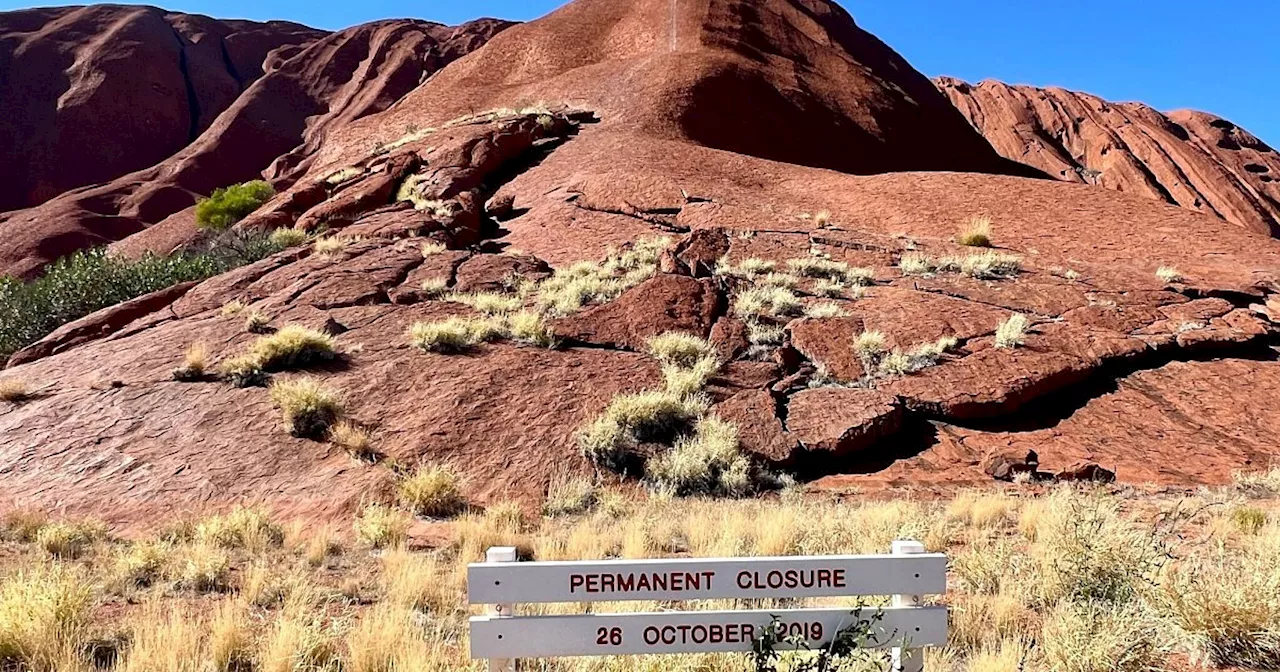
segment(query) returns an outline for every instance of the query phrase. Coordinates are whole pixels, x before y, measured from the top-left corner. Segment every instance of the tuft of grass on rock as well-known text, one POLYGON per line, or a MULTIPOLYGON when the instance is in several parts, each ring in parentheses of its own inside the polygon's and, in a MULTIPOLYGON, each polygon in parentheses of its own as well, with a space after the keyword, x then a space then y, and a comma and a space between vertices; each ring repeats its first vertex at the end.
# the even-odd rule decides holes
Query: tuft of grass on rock
POLYGON ((763 316, 780 317, 792 317, 800 315, 803 311, 803 303, 790 288, 779 286, 765 286, 746 289, 738 293, 735 299, 734 310, 739 317, 749 321, 763 316))
POLYGON ((991 247, 992 223, 990 216, 977 216, 972 218, 961 228, 956 237, 956 242, 961 245, 971 247, 991 247))
POLYGON ((850 314, 837 304, 833 303, 821 303, 809 306, 805 311, 805 316, 809 318, 816 319, 846 317, 850 314))
POLYGON ((927 276, 932 274, 937 268, 937 264, 929 257, 921 253, 913 252, 901 255, 898 266, 904 276, 927 276))
POLYGON ((289 227, 275 229, 270 235, 269 240, 281 249, 285 249, 302 245, 307 241, 308 237, 307 233, 303 230, 289 227))
POLYGON ((1021 260, 1018 256, 988 250, 984 252, 967 256, 959 261, 959 271, 964 274, 977 279, 993 280, 1013 278, 1021 272, 1021 260))
POLYGON ((663 372, 666 391, 682 398, 688 398, 701 392, 706 387, 708 380, 720 369, 720 362, 713 353, 695 360, 692 364, 684 366, 673 363, 663 364, 663 372))
POLYGON ((1157 269, 1155 274, 1158 279, 1167 284, 1173 284, 1182 282, 1184 277, 1179 270, 1171 266, 1162 266, 1157 269))
POLYGON ((865 364, 878 362, 888 351, 888 340, 883 332, 875 331, 867 331, 859 334, 855 339, 853 347, 854 352, 865 364))
POLYGON ((649 339, 647 343, 647 351, 661 363, 684 367, 691 367, 706 358, 715 356, 715 349, 706 339, 684 332, 673 332, 664 333, 649 339))
POLYGON ((244 328, 246 332, 256 334, 269 334, 271 330, 269 326, 270 318, 265 314, 257 310, 251 310, 246 313, 245 317, 244 328))
POLYGON ((1009 317, 998 325, 995 337, 995 347, 1003 349, 1013 349, 1024 344, 1027 331, 1030 325, 1028 318, 1022 314, 1018 313, 1009 317))
POLYGON ((614 398, 602 415, 579 432, 578 441, 583 454, 595 463, 619 471, 627 468, 638 445, 644 443, 660 443, 670 445, 680 436, 690 431, 709 405, 709 401, 699 396, 684 397, 667 391, 645 391, 640 393, 622 394, 614 398))
POLYGON ((672 448, 648 460, 645 466, 646 477, 658 490, 678 496, 700 495, 738 497, 750 494, 755 488, 750 461, 741 453, 737 428, 732 424, 714 416, 701 418, 694 434, 679 438, 672 448))
POLYGON ((547 348, 557 348, 558 342, 553 331, 541 314, 530 311, 521 311, 509 315, 505 318, 506 328, 509 337, 516 341, 530 345, 547 348))
POLYGON ((426 258, 444 253, 448 249, 447 246, 442 243, 435 241, 427 241, 422 244, 421 251, 422 256, 426 258))
POLYGON ((423 280, 419 288, 421 293, 425 299, 430 300, 438 299, 444 296, 448 293, 448 281, 444 278, 430 278, 423 280))
POLYGON ((220 377, 238 388, 256 387, 265 386, 269 379, 267 372, 263 370, 261 364, 257 358, 251 355, 241 355, 222 361, 217 368, 220 377))
POLYGON ((445 297, 448 301, 469 306, 475 310, 488 315, 503 315, 517 311, 523 307, 523 303, 518 297, 488 292, 461 294, 456 293, 445 297))
POLYGON ((463 352, 481 343, 492 341, 505 335, 504 325, 492 319, 486 319, 453 317, 442 321, 414 323, 410 329, 410 344, 426 352, 449 353, 463 352))
POLYGON ((208 348, 203 342, 197 342, 189 346, 185 353, 182 364, 173 370, 172 374, 173 380, 184 382, 202 381, 206 376, 208 365, 208 348))
POLYGON ((331 361, 339 357, 335 339, 326 333, 297 324, 289 324, 272 334, 259 338, 250 348, 249 355, 256 359, 262 369, 270 372, 300 369, 331 361))
POLYGON ((0 402, 4 402, 12 404, 17 404, 31 399, 33 395, 29 389, 25 381, 17 378, 7 378, 0 381, 0 402))
POLYGON ((397 496, 399 503, 416 515, 430 517, 446 517, 461 511, 466 504, 461 492, 461 478, 449 465, 421 465, 415 472, 401 480, 397 487, 397 496))
POLYGON ((332 444, 343 449, 349 454, 357 459, 366 460, 373 458, 376 454, 372 447, 372 435, 370 431, 349 420, 342 420, 335 424, 330 431, 329 439, 332 444))
POLYGON ((339 395, 311 377, 293 380, 276 382, 271 385, 269 392, 272 402, 281 409, 285 429, 298 438, 322 439, 327 435, 330 428, 340 419, 344 412, 344 405, 339 395))

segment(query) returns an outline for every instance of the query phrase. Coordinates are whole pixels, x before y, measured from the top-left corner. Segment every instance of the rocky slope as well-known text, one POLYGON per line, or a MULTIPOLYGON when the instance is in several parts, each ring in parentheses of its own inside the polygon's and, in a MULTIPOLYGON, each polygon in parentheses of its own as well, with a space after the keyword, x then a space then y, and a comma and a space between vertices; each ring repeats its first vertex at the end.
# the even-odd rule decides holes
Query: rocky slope
POLYGON ((1185 110, 1164 114, 1141 103, 1112 103, 1088 94, 1061 89, 1011 85, 989 80, 975 85, 946 77, 935 80, 939 87, 1003 156, 1035 167, 1058 179, 1136 193, 1216 216, 1261 233, 1280 237, 1280 153, 1229 121, 1205 113, 1185 110))
MULTIPOLYGON (((455 28, 412 19, 371 23, 329 35, 307 32, 307 42, 270 52, 266 73, 223 101, 222 113, 214 114, 215 105, 204 105, 199 123, 187 128, 186 99, 178 89, 148 89, 157 99, 153 105, 126 94, 131 70, 93 75, 107 103, 86 100, 95 119, 109 119, 111 114, 129 115, 138 133, 152 136, 150 116, 133 114, 133 109, 180 109, 181 135, 152 153, 143 152, 130 162, 103 168, 94 177, 66 183, 105 182, 61 194, 37 207, 0 214, 0 273, 30 276, 52 260, 77 249, 109 243, 158 224, 152 235, 154 246, 166 251, 191 236, 194 226, 190 211, 197 198, 229 183, 256 179, 265 172, 273 181, 286 181, 306 164, 332 128, 387 108, 441 67, 477 47, 509 24, 486 19, 455 28)), ((198 18, 118 8, 123 27, 132 20, 164 23, 164 15, 182 27, 198 18)), ((90 135, 68 146, 66 162, 92 166, 94 156, 86 151, 94 126, 76 126, 90 135)), ((170 30, 163 39, 144 34, 133 38, 134 51, 176 44, 170 30)), ((76 173, 34 150, 27 160, 45 162, 57 175, 76 173)), ((21 137, 27 127, 40 125, 23 121, 11 127, 21 137)), ((119 142, 136 142, 123 130, 119 142)), ((143 57, 124 48, 130 59, 143 57)), ((5 123, 27 117, 5 116, 5 123)), ((98 7, 83 12, 112 10, 98 7)))
MULTIPOLYGON (((678 329, 711 339, 725 363, 706 387, 715 413, 737 425, 744 450, 763 465, 795 470, 819 487, 982 482, 992 461, 1039 452, 1041 470, 1070 473, 1078 461, 1101 463, 1125 481, 1189 484, 1224 481, 1232 471, 1274 460, 1280 429, 1266 410, 1280 400, 1280 367, 1272 350, 1280 244, 1265 234, 1140 195, 1028 176, 998 155, 922 76, 826 0, 577 0, 542 20, 511 28, 388 103, 333 123, 302 156, 273 164, 283 191, 241 227, 320 229, 349 239, 338 251, 303 246, 211 280, 92 315, 26 353, 4 373, 41 390, 32 402, 0 408, 0 485, 16 502, 110 513, 125 521, 156 520, 177 511, 259 499, 288 514, 334 516, 389 491, 390 468, 351 460, 338 446, 290 437, 263 389, 173 381, 169 374, 191 342, 207 343, 217 361, 236 355, 256 338, 222 308, 233 300, 266 314, 274 326, 299 323, 336 332, 346 354, 334 365, 276 377, 314 376, 344 395, 352 418, 373 430, 375 449, 395 462, 448 461, 464 471, 471 500, 538 499, 556 473, 591 470, 574 437, 616 394, 661 386, 661 367, 643 351, 647 337, 678 329), (462 354, 425 353, 409 345, 410 324, 478 313, 422 290, 425 280, 442 280, 455 292, 506 291, 535 311, 547 275, 659 235, 671 240, 651 275, 620 294, 546 315, 562 347, 551 349, 500 339, 462 354), (723 256, 730 263, 824 259, 869 269, 864 284, 829 297, 813 277, 796 280, 795 296, 806 307, 834 303, 843 316, 753 315, 741 292, 771 280, 714 272, 723 256), (952 241, 958 228, 977 213, 992 218, 997 252, 1019 258, 1020 269, 975 277, 943 268, 908 275, 902 261, 973 254, 952 241), (886 373, 854 355, 851 343, 863 331, 883 331, 889 347, 907 350, 949 336, 957 344, 931 367, 886 373), (1024 344, 996 348, 996 326, 1017 312, 1030 317, 1024 344), (1156 277, 1160 266, 1176 267, 1183 277, 1170 282, 1156 277), (759 336, 772 326, 780 330, 775 344, 759 336), (448 249, 424 255, 424 240, 448 249)), ((154 226, 119 243, 144 249, 157 245, 154 226)), ((319 59, 292 65, 321 69, 338 59, 319 59)), ((170 244, 190 231, 172 224, 170 244)))
POLYGON ((0 212, 38 205, 68 190, 109 180, 156 164, 192 142, 258 78, 288 52, 323 36, 325 32, 286 22, 219 21, 202 16, 166 12, 155 7, 100 6, 45 8, 0 13, 0 147, 10 173, 0 186, 0 212))

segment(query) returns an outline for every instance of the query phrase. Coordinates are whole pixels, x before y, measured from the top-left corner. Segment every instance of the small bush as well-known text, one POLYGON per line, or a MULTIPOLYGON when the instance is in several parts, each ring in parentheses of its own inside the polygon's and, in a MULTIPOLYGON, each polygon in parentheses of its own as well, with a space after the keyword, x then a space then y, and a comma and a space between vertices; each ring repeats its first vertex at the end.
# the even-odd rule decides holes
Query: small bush
POLYGON ((1173 622, 1179 639, 1191 651, 1198 662, 1220 667, 1270 670, 1280 668, 1280 563, 1276 553, 1258 553, 1254 549, 1234 558, 1220 549, 1205 558, 1188 561, 1172 570, 1156 593, 1155 600, 1158 611, 1173 622))
POLYGON ((139 542, 131 545, 128 550, 120 555, 116 562, 115 575, 118 581, 129 587, 138 588, 149 587, 163 575, 172 554, 172 548, 166 544, 154 542, 139 542))
POLYGON ((451 353, 462 352, 479 344, 501 337, 504 333, 500 325, 489 320, 453 317, 439 322, 417 322, 410 327, 410 344, 426 352, 451 353))
POLYGON ((48 517, 43 513, 38 511, 18 509, 6 513, 0 523, 0 538, 9 541, 28 543, 35 541, 38 532, 49 523, 48 517))
POLYGON ((738 293, 735 300, 735 313, 740 317, 747 320, 752 320, 762 316, 783 317, 800 315, 803 310, 803 304, 792 290, 782 286, 766 286, 749 288, 738 293))
POLYGON ((270 235, 269 240, 275 245, 282 249, 298 246, 303 244, 307 241, 308 237, 307 233, 302 230, 289 227, 275 229, 270 235))
POLYGON ((1182 274, 1175 267, 1169 266, 1162 266, 1156 270, 1156 277, 1163 282, 1167 284, 1172 284, 1182 282, 1184 278, 1182 274))
POLYGON ((562 475, 552 479, 542 509, 543 515, 553 517, 585 513, 594 508, 599 498, 599 487, 595 481, 581 476, 562 475))
POLYGON ((246 332, 256 334, 268 334, 272 331, 269 326, 270 318, 265 314, 257 310, 250 310, 245 316, 244 328, 246 332))
POLYGON ((1160 644, 1159 633, 1145 616, 1132 607, 1119 607, 1094 603, 1067 603, 1052 611, 1042 627, 1039 647, 1049 669, 1059 672, 1145 672, 1159 668, 1167 653, 1160 644))
POLYGON ((326 333, 295 324, 289 324, 270 335, 259 338, 251 347, 249 353, 259 364, 262 369, 269 372, 299 369, 334 360, 338 355, 334 338, 326 333))
MULTIPOLYGON (((996 280, 1014 277, 1021 271, 1021 259, 1017 256, 989 251, 968 256, 958 261, 960 272, 976 279, 996 280)), ((955 262, 950 260, 949 265, 954 266, 955 262)))
POLYGON ((174 369, 172 373, 174 380, 186 382, 204 380, 208 363, 208 349, 204 343, 194 343, 189 346, 184 355, 184 359, 181 365, 174 369))
POLYGON ((461 479, 455 471, 445 465, 423 465, 399 483, 397 489, 398 501, 416 515, 432 517, 442 517, 451 515, 461 510, 465 503, 460 490, 461 479))
POLYGON ((263 369, 257 357, 250 355, 242 355, 225 360, 218 365, 219 376, 237 388, 265 386, 268 380, 268 375, 263 369))
POLYGON ((278 546, 285 540, 282 528, 273 522, 268 511, 257 507, 238 506, 230 512, 224 515, 212 516, 198 523, 195 532, 195 539, 199 543, 227 549, 242 548, 257 550, 278 546))
POLYGON ((691 366, 681 366, 674 364, 663 364, 663 372, 665 383, 665 390, 682 398, 689 397, 703 391, 708 381, 720 368, 720 363, 714 355, 709 355, 695 361, 691 366))
POLYGON ((100 526, 83 523, 56 522, 40 527, 35 539, 36 543, 49 554, 60 559, 74 559, 80 557, 102 533, 100 526))
POLYGON ((219 548, 206 544, 196 544, 182 548, 180 558, 176 564, 176 587, 201 593, 210 592, 224 592, 230 588, 229 581, 231 564, 229 556, 219 548))
POLYGON ((422 244, 421 251, 423 257, 425 258, 437 255, 447 251, 447 246, 436 241, 429 241, 422 244))
POLYGON ((998 325, 995 337, 995 347, 1005 349, 1011 349, 1024 345, 1026 333, 1029 327, 1029 319, 1023 314, 1014 314, 998 325))
POLYGON ((398 546, 406 540, 411 521, 408 515, 389 506, 378 504, 372 504, 363 508, 354 523, 354 530, 358 540, 376 549, 398 546))
POLYGON ((647 343, 648 352, 662 363, 683 367, 691 367, 707 357, 715 357, 714 347, 705 339, 683 332, 667 332, 649 339, 647 343))
POLYGON ((814 295, 825 298, 842 298, 845 294, 846 288, 842 281, 834 280, 819 280, 813 284, 812 291, 814 295))
POLYGON ((444 278, 430 278, 423 280, 419 288, 421 293, 425 299, 432 300, 440 298, 444 296, 448 293, 448 281, 444 278))
POLYGON ((679 436, 688 432, 707 407, 707 401, 698 397, 683 397, 664 391, 646 391, 641 393, 619 395, 612 401, 603 414, 579 433, 578 442, 585 456, 597 463, 615 470, 625 470, 635 448, 641 443, 660 443, 669 445, 679 436))
POLYGON ((506 319, 507 331, 510 338, 522 343, 548 348, 556 348, 557 342, 554 333, 541 314, 530 311, 521 311, 510 315, 506 319))
POLYGON ((810 318, 817 319, 845 317, 849 315, 845 310, 838 305, 833 303, 822 303, 820 304, 815 304, 806 309, 805 316, 810 318))
POLYGON ((972 217, 956 236, 956 242, 963 246, 976 247, 991 247, 992 219, 986 216, 972 217))
POLYGON ((522 301, 517 297, 494 293, 475 293, 471 294, 452 294, 446 299, 452 302, 466 305, 480 312, 490 315, 500 315, 515 312, 522 308, 522 301))
POLYGON ((880 374, 886 376, 901 376, 912 372, 913 360, 909 355, 897 349, 885 354, 879 359, 876 370, 880 374))
POLYGON ((303 378, 298 380, 276 382, 271 385, 269 392, 272 402, 281 409, 285 427, 293 436, 301 438, 321 439, 326 436, 330 427, 339 420, 344 411, 344 406, 339 396, 314 379, 303 378))
POLYGON ((936 263, 929 257, 920 253, 908 253, 901 256, 898 266, 903 275, 908 276, 924 276, 932 274, 936 269, 936 263))
POLYGON ((82 655, 78 649, 87 641, 94 602, 94 590, 82 574, 64 566, 47 565, 42 567, 21 570, 6 577, 0 584, 0 661, 14 669, 47 672, 66 669, 82 655))
POLYGON ((1249 535, 1255 535, 1264 528, 1268 521, 1268 517, 1266 512, 1256 507, 1246 506, 1241 506, 1233 509, 1230 514, 1230 519, 1239 530, 1249 535))
POLYGON ((873 364, 879 361, 888 351, 888 343, 887 338, 882 332, 876 331, 861 332, 855 340, 853 347, 855 353, 865 364, 873 364))
POLYGON ((1238 472, 1234 474, 1233 479, 1236 488, 1247 496, 1257 498, 1272 498, 1280 496, 1280 468, 1273 468, 1265 471, 1245 472, 1238 472))
POLYGON ((202 229, 220 231, 232 226, 259 208, 274 196, 274 190, 269 183, 259 180, 216 189, 210 197, 199 202, 195 210, 197 225, 202 229))
POLYGON ((184 282, 202 280, 265 257, 280 250, 265 237, 258 234, 226 233, 167 257, 147 254, 137 259, 127 259, 109 255, 104 248, 77 252, 48 266, 39 279, 26 283, 11 277, 0 276, 0 359, 44 337, 58 327, 103 308, 184 282))
POLYGON ((0 402, 5 402, 15 404, 23 402, 32 398, 32 394, 29 390, 25 381, 15 378, 0 380, 0 402))
POLYGON ((373 458, 375 453, 372 447, 372 435, 368 430, 349 420, 343 420, 334 425, 330 432, 329 439, 332 444, 341 448, 357 459, 366 460, 373 458))
POLYGON ((679 438, 672 448, 649 460, 645 467, 646 477, 660 490, 680 496, 706 495, 740 497, 754 491, 751 463, 740 451, 737 427, 711 415, 699 421, 695 434, 679 438))

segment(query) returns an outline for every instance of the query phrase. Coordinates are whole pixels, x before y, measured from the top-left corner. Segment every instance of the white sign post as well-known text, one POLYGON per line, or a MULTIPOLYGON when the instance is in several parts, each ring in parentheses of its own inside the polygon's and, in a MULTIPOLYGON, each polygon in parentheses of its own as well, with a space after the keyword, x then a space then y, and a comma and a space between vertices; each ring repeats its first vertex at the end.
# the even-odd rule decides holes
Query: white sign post
POLYGON ((776 619, 784 644, 819 649, 842 631, 869 623, 867 648, 890 648, 895 672, 923 672, 923 648, 947 643, 947 613, 945 607, 922 607, 921 596, 946 592, 946 556, 926 553, 918 542, 895 541, 892 555, 547 562, 514 563, 515 549, 490 549, 486 563, 471 564, 468 571, 468 591, 471 604, 497 605, 485 616, 471 618, 471 657, 490 660, 490 671, 511 671, 517 658, 723 652, 751 652, 754 643, 776 619), (520 603, 631 601, 681 601, 705 599, 767 599, 856 596, 892 595, 893 605, 887 608, 842 608, 600 614, 516 617, 513 605, 520 603))

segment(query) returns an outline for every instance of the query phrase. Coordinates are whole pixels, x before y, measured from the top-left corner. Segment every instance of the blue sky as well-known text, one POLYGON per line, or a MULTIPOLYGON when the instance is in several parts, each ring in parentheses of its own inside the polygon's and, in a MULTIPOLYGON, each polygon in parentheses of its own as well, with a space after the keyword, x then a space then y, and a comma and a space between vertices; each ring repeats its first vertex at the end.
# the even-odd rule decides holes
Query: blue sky
MULTIPOLYGON (((988 78, 1043 86, 1054 85, 1091 92, 1114 101, 1138 100, 1163 110, 1191 108, 1213 112, 1247 128, 1274 147, 1280 143, 1280 10, 1280 0, 1162 0, 1119 0, 1065 3, 1012 0, 839 0, 864 28, 876 34, 927 75, 950 75, 973 81, 988 78)), ((455 23, 485 15, 528 21, 562 4, 562 0, 359 0, 350 3, 325 0, 151 0, 167 8, 227 18, 287 19, 333 30, 373 19, 405 16, 455 23)), ((0 0, 0 10, 31 6, 31 1, 0 0)))

